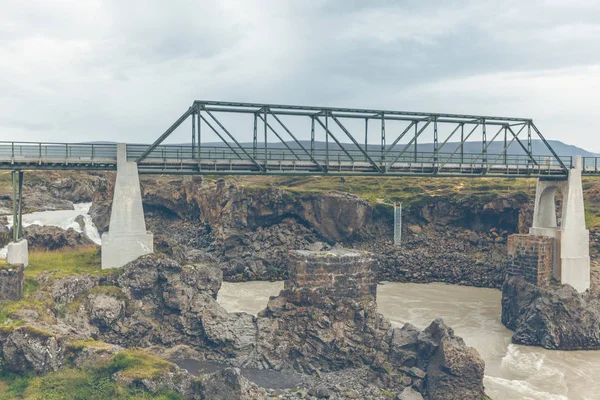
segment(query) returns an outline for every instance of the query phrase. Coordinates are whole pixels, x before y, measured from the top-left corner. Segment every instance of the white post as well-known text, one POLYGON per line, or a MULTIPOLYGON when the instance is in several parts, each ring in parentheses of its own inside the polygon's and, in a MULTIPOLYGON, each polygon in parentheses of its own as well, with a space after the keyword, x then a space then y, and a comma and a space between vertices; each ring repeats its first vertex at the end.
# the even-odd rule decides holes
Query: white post
POLYGON ((585 211, 582 184, 582 156, 576 156, 574 168, 569 171, 567 194, 563 200, 561 231, 561 282, 569 284, 580 292, 587 290, 590 286, 589 230, 586 229, 585 218, 585 211))

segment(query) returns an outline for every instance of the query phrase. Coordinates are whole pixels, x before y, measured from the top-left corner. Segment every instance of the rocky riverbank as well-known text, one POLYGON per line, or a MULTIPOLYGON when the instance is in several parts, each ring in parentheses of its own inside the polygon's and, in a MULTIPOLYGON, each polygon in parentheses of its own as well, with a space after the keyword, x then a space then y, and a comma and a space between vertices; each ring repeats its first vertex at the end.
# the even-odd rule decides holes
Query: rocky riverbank
POLYGON ((208 264, 182 265, 161 255, 145 256, 117 271, 63 277, 58 271, 42 273, 35 278, 35 290, 18 302, 4 306, 5 320, 0 330, 0 359, 3 373, 34 373, 39 375, 59 373, 65 368, 101 365, 112 381, 127 387, 142 387, 153 394, 170 389, 184 398, 258 399, 267 397, 267 392, 245 379, 239 370, 225 367, 216 373, 195 377, 153 355, 160 355, 173 359, 190 358, 215 361, 234 366, 265 370, 294 371, 314 376, 301 391, 288 391, 287 395, 297 398, 321 398, 352 398, 346 393, 357 393, 358 398, 384 398, 418 391, 428 399, 483 398, 483 364, 476 351, 469 347, 438 319, 422 332, 410 325, 395 329, 376 311, 374 259, 369 254, 334 250, 328 252, 291 254, 293 275, 279 296, 271 299, 266 310, 256 317, 243 313, 228 313, 214 300, 221 285, 222 273, 219 268, 208 264), (151 365, 152 373, 136 373, 136 365, 151 365), (326 374, 327 379, 319 379, 320 374, 326 374))
POLYGON ((502 288, 502 323, 508 328, 516 332, 512 338, 514 343, 526 345, 535 345, 554 350, 585 350, 600 349, 600 298, 597 293, 588 291, 581 294, 569 285, 552 285, 547 288, 540 288, 519 277, 510 277, 505 282, 502 288))

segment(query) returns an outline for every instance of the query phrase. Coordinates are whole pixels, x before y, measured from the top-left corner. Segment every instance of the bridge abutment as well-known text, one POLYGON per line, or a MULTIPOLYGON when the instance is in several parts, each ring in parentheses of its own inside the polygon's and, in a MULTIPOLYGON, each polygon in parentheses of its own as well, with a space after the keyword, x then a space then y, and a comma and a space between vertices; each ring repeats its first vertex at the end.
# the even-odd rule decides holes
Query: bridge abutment
MULTIPOLYGON (((513 266, 527 262, 527 258, 532 256, 528 250, 527 244, 532 240, 528 236, 552 238, 552 277, 562 283, 572 285, 577 291, 582 292, 588 289, 590 284, 589 230, 586 229, 582 182, 582 157, 577 157, 573 168, 569 172, 567 180, 558 181, 540 178, 537 185, 533 223, 528 235, 515 235, 511 238, 513 242, 512 253, 509 248, 513 266), (561 219, 557 219, 556 206, 556 196, 559 192, 562 196, 561 219)), ((537 265, 548 265, 545 260, 537 265)))
POLYGON ((108 232, 102 235, 102 269, 121 267, 143 255, 153 253, 153 235, 146 230, 138 171, 136 162, 127 160, 126 144, 121 143, 117 145, 117 173, 108 232))

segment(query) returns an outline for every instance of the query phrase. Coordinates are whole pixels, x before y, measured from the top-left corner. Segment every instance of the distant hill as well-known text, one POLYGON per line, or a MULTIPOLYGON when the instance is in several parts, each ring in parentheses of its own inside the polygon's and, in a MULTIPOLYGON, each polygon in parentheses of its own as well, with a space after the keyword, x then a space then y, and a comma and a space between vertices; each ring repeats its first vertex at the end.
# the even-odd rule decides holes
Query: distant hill
MULTIPOLYGON (((554 140, 547 141, 558 156, 575 156, 580 155, 586 157, 600 156, 600 154, 596 154, 575 146, 566 144, 560 141, 554 140)), ((532 147, 534 155, 543 156, 552 155, 546 146, 541 140, 532 140, 532 147)), ((479 153, 483 150, 481 142, 465 142, 464 147, 464 153, 479 153)), ((504 147, 503 143, 494 141, 489 146, 487 150, 488 154, 498 154, 502 152, 504 147)), ((443 153, 452 153, 459 146, 460 142, 449 142, 444 145, 440 151, 443 153)), ((508 154, 519 155, 524 154, 524 151, 516 141, 511 144, 508 150, 508 154)), ((433 143, 419 143, 417 147, 417 152, 433 152, 433 143)), ((269 148, 285 148, 284 144, 280 142, 273 142, 268 145, 269 148)), ((320 149, 325 149, 325 142, 318 140, 315 144, 315 148, 320 149)), ((368 144, 369 151, 377 151, 381 149, 380 145, 368 144)), ((212 143, 203 143, 203 145, 220 147, 226 145, 221 142, 216 142, 212 143)), ((329 144, 329 150, 335 150, 340 148, 333 140, 329 144)), ((291 149, 297 149, 300 147, 294 142, 285 142, 291 149)), ((310 149, 310 141, 301 140, 300 142, 305 148, 310 149)), ((356 148, 352 143, 343 143, 344 147, 348 149, 356 148)), ((406 144, 397 144, 394 150, 398 151, 404 148, 406 144)), ((253 147, 251 142, 240 143, 245 147, 253 147)), ((414 151, 414 146, 410 146, 406 152, 414 151)), ((526 142, 521 139, 523 144, 526 146, 526 142)), ((259 143, 259 147, 263 144, 259 143)))
MULTIPOLYGON (((595 157, 600 156, 600 153, 593 153, 579 147, 567 144, 557 140, 547 140, 550 145, 558 155, 567 157, 580 155, 584 157, 595 157)), ((541 140, 532 140, 532 146, 534 155, 541 156, 547 156, 552 154, 541 140)), ((464 147, 464 153, 480 153, 482 149, 482 142, 465 142, 464 147)), ((487 150, 489 154, 498 154, 502 152, 504 147, 503 143, 494 141, 489 146, 487 150)), ((447 142, 440 151, 443 153, 452 153, 459 146, 459 142, 447 142)), ((508 153, 515 155, 521 155, 525 152, 515 140, 509 148, 508 153)), ((433 143, 418 143, 417 152, 433 152, 433 143)), ((220 147, 227 147, 223 142, 203 142, 203 146, 220 147)), ((285 148, 285 145, 281 142, 269 142, 268 148, 285 148)), ((315 149, 325 149, 325 142, 321 141, 315 141, 315 149)), ((368 144, 369 151, 380 151, 380 145, 372 144, 368 144)), ((292 149, 299 149, 299 147, 294 141, 289 141, 285 143, 292 149)), ((340 148, 333 140, 329 144, 329 149, 334 151, 340 148)), ((299 141, 305 148, 310 149, 310 141, 304 140, 299 141)), ((94 142, 84 142, 91 144, 110 144, 115 142, 105 142, 98 141, 94 142)), ((245 147, 252 148, 252 142, 241 142, 240 144, 245 147)), ((342 143, 348 150, 356 147, 351 143, 342 143)), ((168 145, 178 146, 183 145, 191 145, 191 143, 168 143, 168 145)), ((394 147, 398 151, 404 148, 405 144, 399 144, 394 147)), ((411 146, 405 151, 410 152, 414 151, 414 146, 411 146)), ((521 139, 525 146, 527 142, 521 139)), ((260 148, 263 143, 259 143, 260 148)))

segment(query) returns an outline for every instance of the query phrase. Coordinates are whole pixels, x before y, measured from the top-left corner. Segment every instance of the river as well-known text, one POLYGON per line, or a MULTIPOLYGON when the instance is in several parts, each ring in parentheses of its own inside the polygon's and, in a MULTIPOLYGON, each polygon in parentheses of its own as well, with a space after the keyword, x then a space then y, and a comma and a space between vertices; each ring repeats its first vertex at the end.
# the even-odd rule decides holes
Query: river
MULTIPOLYGON (((468 345, 476 348, 486 363, 484 384, 488 395, 495 400, 600 400, 600 364, 600 351, 551 351, 540 348, 515 345, 511 343, 512 332, 505 328, 500 321, 501 309, 501 294, 498 290, 439 284, 420 284, 386 283, 378 286, 378 310, 397 327, 409 322, 422 329, 437 317, 442 317, 468 345)), ((230 283, 224 282, 217 299, 229 312, 243 311, 254 315, 266 306, 269 296, 277 295, 283 286, 283 282, 262 282, 230 283)))

